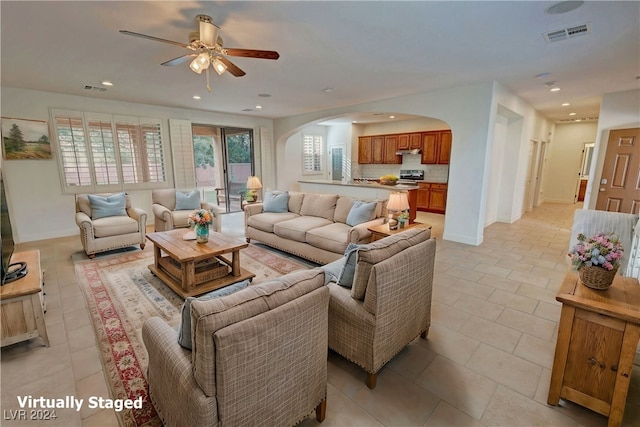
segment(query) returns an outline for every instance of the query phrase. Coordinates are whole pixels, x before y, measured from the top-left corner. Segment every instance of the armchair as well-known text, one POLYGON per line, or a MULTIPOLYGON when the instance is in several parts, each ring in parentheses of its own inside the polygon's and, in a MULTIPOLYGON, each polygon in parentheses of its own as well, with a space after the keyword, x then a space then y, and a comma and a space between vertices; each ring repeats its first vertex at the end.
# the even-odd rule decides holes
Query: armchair
POLYGON ((183 206, 187 206, 191 203, 188 208, 182 209, 177 199, 177 191, 174 189, 154 189, 152 192, 152 208, 155 223, 154 228, 155 232, 162 231, 166 231, 178 228, 189 227, 188 220, 189 214, 195 209, 200 208, 209 210, 214 218, 213 229, 219 232, 221 229, 221 218, 222 210, 210 203, 200 201, 199 194, 196 190, 186 194, 182 192, 181 197, 188 197, 190 194, 198 196, 190 198, 189 203, 183 204, 183 206))
POLYGON ((115 194, 76 195, 75 208, 75 220, 80 230, 80 236, 83 247, 89 258, 94 258, 96 253, 137 245, 144 250, 146 239, 145 237, 147 214, 144 210, 132 207, 129 195, 122 193, 115 194), (118 200, 106 208, 98 209, 95 204, 92 211, 92 200, 103 200, 118 200))
MULTIPOLYGON (((344 287, 332 280, 327 284, 330 291, 329 314, 329 347, 347 359, 362 367, 368 373, 366 383, 370 389, 375 388, 378 371, 418 335, 425 339, 430 325, 432 290, 436 241, 430 237, 430 230, 411 229, 359 247, 355 256, 355 272, 351 289, 344 287)), ((330 271, 346 261, 347 256, 321 268, 330 271)))
POLYGON ((164 424, 170 426, 280 426, 297 424, 314 411, 319 422, 323 421, 326 411, 327 375, 327 324, 329 291, 324 285, 324 275, 319 268, 295 272, 260 284, 249 286, 232 294, 212 299, 191 301, 191 351, 179 346, 176 329, 157 316, 143 323, 142 336, 149 356, 148 375, 150 397, 164 424))

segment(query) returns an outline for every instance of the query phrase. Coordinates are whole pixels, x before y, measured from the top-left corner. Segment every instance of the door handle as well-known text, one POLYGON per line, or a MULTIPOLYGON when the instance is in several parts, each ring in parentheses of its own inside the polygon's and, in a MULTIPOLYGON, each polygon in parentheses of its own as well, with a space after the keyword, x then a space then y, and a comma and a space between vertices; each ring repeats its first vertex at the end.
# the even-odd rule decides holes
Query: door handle
POLYGON ((606 191, 605 188, 600 188, 599 191, 601 192, 605 192, 606 191))

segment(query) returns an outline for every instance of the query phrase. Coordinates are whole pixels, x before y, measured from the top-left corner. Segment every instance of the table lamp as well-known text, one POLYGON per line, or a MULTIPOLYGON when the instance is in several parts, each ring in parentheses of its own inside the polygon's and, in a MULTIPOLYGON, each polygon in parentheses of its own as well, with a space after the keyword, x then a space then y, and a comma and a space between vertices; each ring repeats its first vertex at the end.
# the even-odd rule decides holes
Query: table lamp
POLYGON ((405 211, 409 209, 409 205, 407 193, 397 192, 390 192, 389 199, 387 204, 387 208, 389 219, 389 230, 396 230, 398 226, 398 220, 394 217, 398 212, 405 211))
POLYGON ((248 190, 244 199, 248 202, 256 202, 258 199, 258 189, 262 188, 261 182, 258 177, 254 176, 249 176, 247 182, 246 186, 248 190))

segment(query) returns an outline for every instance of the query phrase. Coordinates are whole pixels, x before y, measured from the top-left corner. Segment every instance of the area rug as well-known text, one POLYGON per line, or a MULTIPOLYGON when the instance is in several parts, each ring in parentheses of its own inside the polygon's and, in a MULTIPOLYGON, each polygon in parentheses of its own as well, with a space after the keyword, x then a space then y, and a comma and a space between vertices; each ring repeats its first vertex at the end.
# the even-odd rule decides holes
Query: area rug
MULTIPOLYGON (((74 266, 78 282, 85 297, 95 331, 107 382, 114 399, 142 399, 143 405, 141 409, 127 409, 117 413, 123 426, 158 426, 162 424, 149 398, 147 379, 148 356, 142 340, 141 329, 145 320, 153 316, 161 317, 172 326, 177 327, 184 300, 148 271, 148 265, 153 262, 153 250, 126 253, 106 258, 75 262, 74 266)), ((255 274, 253 285, 300 269, 308 269, 309 265, 253 245, 241 250, 241 265, 255 274)))

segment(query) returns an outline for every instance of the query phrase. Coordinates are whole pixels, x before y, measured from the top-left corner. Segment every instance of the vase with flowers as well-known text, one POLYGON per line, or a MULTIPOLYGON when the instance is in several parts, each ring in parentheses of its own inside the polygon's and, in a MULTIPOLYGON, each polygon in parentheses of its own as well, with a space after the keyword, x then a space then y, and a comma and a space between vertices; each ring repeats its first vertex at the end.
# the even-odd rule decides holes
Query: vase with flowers
POLYGON ((195 234, 197 243, 204 243, 208 242, 209 232, 209 227, 212 222, 213 218, 211 212, 205 209, 197 209, 189 214, 189 225, 194 227, 195 234))
POLYGON ((581 281, 588 287, 599 290, 604 290, 610 287, 618 270, 623 254, 623 248, 617 236, 612 233, 606 234, 601 232, 589 238, 581 233, 577 236, 578 242, 572 249, 570 256, 572 260, 572 265, 577 269, 581 281))
POLYGON ((404 228, 408 222, 409 220, 409 214, 407 210, 403 211, 397 216, 398 223, 399 221, 399 226, 400 228, 404 228))

